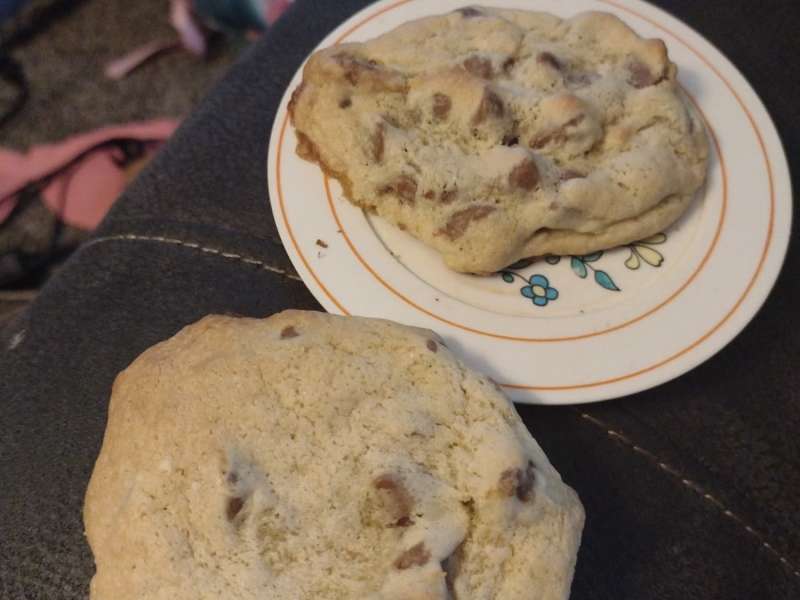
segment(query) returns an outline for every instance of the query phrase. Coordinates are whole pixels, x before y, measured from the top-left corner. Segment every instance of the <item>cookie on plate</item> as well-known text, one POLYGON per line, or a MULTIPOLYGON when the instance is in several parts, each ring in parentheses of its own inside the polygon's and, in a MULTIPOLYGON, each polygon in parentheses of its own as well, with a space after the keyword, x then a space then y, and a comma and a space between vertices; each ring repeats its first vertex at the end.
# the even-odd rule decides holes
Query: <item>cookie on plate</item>
POLYGON ((302 83, 294 92, 289 108, 298 139, 297 152, 340 181, 347 197, 358 206, 374 212, 439 251, 450 269, 475 273, 492 273, 522 258, 550 254, 584 254, 641 239, 665 229, 685 211, 706 178, 708 151, 704 125, 676 83, 676 70, 661 39, 643 39, 614 15, 589 11, 564 20, 547 13, 472 7, 410 22, 371 41, 332 46, 312 54, 304 69, 302 83))
POLYGON ((142 354, 114 383, 105 438, 87 492, 84 519, 97 570, 90 587, 93 600, 403 599, 528 599, 534 589, 538 600, 565 599, 568 595, 585 515, 577 495, 561 479, 503 394, 489 379, 467 369, 434 333, 382 321, 289 310, 264 320, 215 316, 206 318, 142 354))

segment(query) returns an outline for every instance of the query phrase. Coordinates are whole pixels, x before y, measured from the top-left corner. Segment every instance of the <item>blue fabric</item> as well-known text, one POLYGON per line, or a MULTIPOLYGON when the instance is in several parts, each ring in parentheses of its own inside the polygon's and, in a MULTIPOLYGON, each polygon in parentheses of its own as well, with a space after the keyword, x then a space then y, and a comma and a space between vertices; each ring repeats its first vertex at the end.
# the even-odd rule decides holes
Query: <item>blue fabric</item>
POLYGON ((194 0, 194 7, 198 14, 213 21, 216 25, 226 29, 238 31, 253 30, 263 30, 267 28, 267 23, 263 14, 264 2, 259 0, 194 0))

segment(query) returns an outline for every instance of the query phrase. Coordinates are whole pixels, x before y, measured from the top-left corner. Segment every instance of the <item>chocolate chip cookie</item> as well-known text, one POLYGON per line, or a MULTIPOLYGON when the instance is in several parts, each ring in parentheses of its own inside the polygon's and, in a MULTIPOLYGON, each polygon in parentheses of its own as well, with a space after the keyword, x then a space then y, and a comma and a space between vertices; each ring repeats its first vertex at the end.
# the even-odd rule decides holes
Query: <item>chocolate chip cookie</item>
POLYGON ((562 480, 520 420, 512 405, 491 380, 466 368, 434 333, 383 321, 288 310, 265 320, 209 316, 141 355, 114 383, 105 438, 90 482, 85 507, 86 532, 98 568, 90 587, 93 600, 239 600, 442 599, 525 599, 554 600, 568 597, 584 516, 578 496, 562 480))
POLYGON ((676 82, 676 69, 662 40, 641 38, 615 15, 596 12, 583 13, 567 19, 537 12, 471 7, 410 22, 367 42, 336 45, 311 55, 289 107, 301 157, 317 162, 327 174, 339 180, 349 201, 386 219, 440 252, 446 264, 454 270, 482 274, 494 272, 522 258, 548 254, 584 254, 645 238, 671 225, 687 208, 706 178, 708 151, 705 127, 676 82))

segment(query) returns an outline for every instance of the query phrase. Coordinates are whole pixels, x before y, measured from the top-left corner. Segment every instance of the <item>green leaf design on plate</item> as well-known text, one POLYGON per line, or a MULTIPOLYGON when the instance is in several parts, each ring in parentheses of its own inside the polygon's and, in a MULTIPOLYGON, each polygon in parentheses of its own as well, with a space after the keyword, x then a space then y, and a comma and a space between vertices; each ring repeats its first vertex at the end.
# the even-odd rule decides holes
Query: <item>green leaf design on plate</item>
POLYGON ((587 268, 584 262, 580 258, 576 257, 572 257, 570 265, 575 274, 582 278, 586 278, 588 273, 587 272, 587 268))
POLYGON ((600 270, 596 270, 594 274, 595 281, 602 287, 608 290, 613 291, 620 291, 620 288, 618 288, 610 276, 604 271, 600 270))
POLYGON ((596 261, 603 256, 603 251, 598 251, 593 253, 580 257, 583 262, 591 263, 596 261))
POLYGON ((664 258, 662 254, 656 250, 647 246, 641 245, 637 245, 636 250, 642 260, 654 267, 660 267, 664 260, 664 258))
POLYGON ((641 264, 639 257, 635 249, 632 248, 630 251, 630 255, 624 264, 628 269, 635 270, 639 268, 641 264))
POLYGON ((547 255, 544 257, 546 262, 551 265, 555 265, 559 263, 561 259, 561 257, 559 256, 551 255, 547 255))
POLYGON ((507 283, 513 283, 514 279, 513 275, 511 273, 507 272, 502 272, 502 279, 507 283))

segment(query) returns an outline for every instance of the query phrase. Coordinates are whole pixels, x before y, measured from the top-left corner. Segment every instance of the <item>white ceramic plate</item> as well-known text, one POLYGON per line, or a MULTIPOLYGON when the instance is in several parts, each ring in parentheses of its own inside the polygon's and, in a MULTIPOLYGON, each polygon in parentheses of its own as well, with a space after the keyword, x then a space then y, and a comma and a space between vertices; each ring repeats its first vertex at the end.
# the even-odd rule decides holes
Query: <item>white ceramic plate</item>
MULTIPOLYGON (((542 10, 568 17, 583 10, 604 10, 617 14, 643 36, 663 38, 679 68, 679 81, 705 117, 713 141, 708 184, 687 215, 663 234, 637 244, 590 256, 543 260, 490 277, 476 277, 449 272, 435 252, 375 216, 368 216, 344 200, 338 183, 325 178, 318 167, 298 158, 294 151, 296 139, 286 111, 288 101, 302 74, 298 71, 279 108, 270 140, 268 171, 270 198, 280 234, 293 264, 319 302, 330 312, 386 318, 436 330, 469 364, 496 379, 517 402, 560 404, 594 401, 623 396, 660 384, 689 370, 716 353, 740 331, 761 307, 779 272, 788 244, 791 216, 791 191, 787 163, 774 127, 759 98, 735 67, 699 34, 661 10, 638 0, 484 0, 482 4, 542 10)), ((374 4, 340 25, 320 46, 369 39, 411 19, 464 6, 464 1, 387 0, 374 4)))

